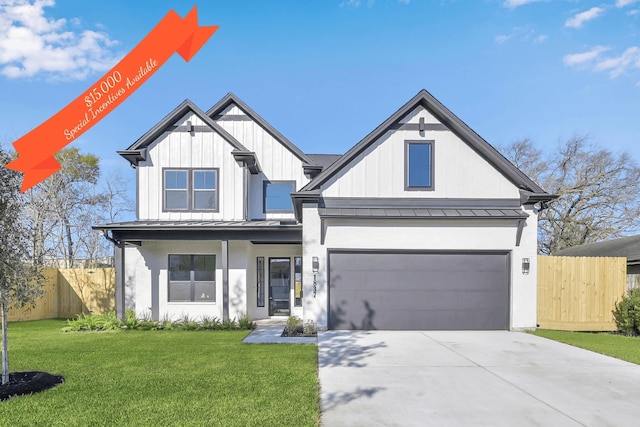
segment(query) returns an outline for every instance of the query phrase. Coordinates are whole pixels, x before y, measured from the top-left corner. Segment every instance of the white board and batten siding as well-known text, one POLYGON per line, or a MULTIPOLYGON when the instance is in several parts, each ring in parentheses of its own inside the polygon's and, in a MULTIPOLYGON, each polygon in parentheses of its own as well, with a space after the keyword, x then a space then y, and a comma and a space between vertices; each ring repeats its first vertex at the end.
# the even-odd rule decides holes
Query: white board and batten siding
MULTIPOLYGON (((138 170, 138 205, 140 220, 243 220, 243 172, 231 153, 235 148, 215 132, 194 132, 166 132, 148 147, 148 160, 140 163, 138 170), (163 168, 218 168, 218 212, 163 212, 163 168)), ((176 127, 184 125, 189 121, 195 126, 207 126, 195 114, 189 113, 176 123, 176 127)))
POLYGON ((298 190, 308 183, 309 179, 304 175, 303 166, 303 161, 256 122, 254 121, 235 105, 231 105, 223 112, 222 116, 228 115, 235 116, 244 116, 243 120, 228 120, 220 119, 216 122, 249 150, 255 152, 262 170, 260 174, 250 176, 249 189, 249 219, 289 219, 294 217, 292 213, 273 213, 265 214, 263 207, 263 181, 295 181, 295 190, 298 190))
MULTIPOLYGON (((512 183, 456 135, 448 130, 428 130, 420 133, 416 130, 390 130, 372 144, 346 167, 323 186, 323 197, 379 197, 442 198, 519 198, 519 193, 517 187, 512 183), (405 191, 405 141, 430 141, 434 141, 434 191, 405 191)), ((418 107, 404 119, 402 123, 418 123, 421 116, 429 125, 440 122, 422 107, 418 107)))

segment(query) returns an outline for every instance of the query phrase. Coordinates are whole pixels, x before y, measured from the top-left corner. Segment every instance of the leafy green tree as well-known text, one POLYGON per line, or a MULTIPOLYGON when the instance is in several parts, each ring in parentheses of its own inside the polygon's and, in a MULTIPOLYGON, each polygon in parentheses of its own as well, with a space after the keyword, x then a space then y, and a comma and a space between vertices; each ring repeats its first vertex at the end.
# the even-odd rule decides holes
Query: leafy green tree
MULTIPOLYGON (((32 264, 28 264, 29 230, 25 226, 22 212, 24 200, 20 193, 20 174, 0 166, 0 306, 2 321, 2 384, 8 383, 9 378, 7 317, 8 310, 11 305, 20 305, 33 304, 42 294, 42 276, 37 268, 32 264)), ((0 147, 0 165, 4 166, 11 161, 11 156, 0 147)))

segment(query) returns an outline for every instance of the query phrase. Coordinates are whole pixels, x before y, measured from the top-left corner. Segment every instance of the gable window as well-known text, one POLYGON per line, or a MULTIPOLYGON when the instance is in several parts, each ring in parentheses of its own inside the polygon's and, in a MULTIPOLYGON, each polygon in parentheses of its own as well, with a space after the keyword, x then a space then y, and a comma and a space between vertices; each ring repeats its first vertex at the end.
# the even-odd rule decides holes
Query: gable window
POLYGON ((408 190, 433 190, 433 149, 434 141, 405 141, 405 188, 408 190))
POLYGON ((264 213, 288 213, 293 212, 293 204, 291 199, 291 195, 295 190, 295 181, 274 181, 272 182, 264 181, 264 213))
POLYGON ((164 169, 163 173, 164 211, 218 211, 218 169, 164 169))
POLYGON ((169 257, 169 279, 168 302, 215 302, 215 255, 177 255, 171 254, 169 257))

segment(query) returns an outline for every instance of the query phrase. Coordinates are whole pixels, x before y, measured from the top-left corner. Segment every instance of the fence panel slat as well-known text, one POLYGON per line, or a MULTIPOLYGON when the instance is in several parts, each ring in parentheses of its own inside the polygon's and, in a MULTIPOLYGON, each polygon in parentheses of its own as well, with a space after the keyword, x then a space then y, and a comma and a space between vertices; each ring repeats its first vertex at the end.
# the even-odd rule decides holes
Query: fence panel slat
POLYGON ((537 321, 540 328, 548 329, 582 331, 614 331, 616 327, 612 312, 615 302, 620 300, 627 290, 626 257, 566 257, 538 256, 537 321))
POLYGON ((60 318, 73 318, 79 314, 92 312, 99 313, 104 313, 115 309, 115 268, 72 269, 44 268, 43 272, 45 279, 43 286, 44 294, 34 307, 21 308, 11 308, 8 312, 8 321, 18 321, 60 318))

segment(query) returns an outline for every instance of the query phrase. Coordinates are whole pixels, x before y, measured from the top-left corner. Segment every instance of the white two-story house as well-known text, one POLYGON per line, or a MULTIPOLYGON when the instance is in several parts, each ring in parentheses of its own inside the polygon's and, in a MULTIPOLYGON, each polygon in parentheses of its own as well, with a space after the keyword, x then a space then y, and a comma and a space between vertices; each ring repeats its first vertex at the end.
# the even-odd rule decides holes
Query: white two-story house
POLYGON ((342 156, 305 154, 232 93, 205 112, 186 100, 127 149, 119 152, 136 169, 137 221, 95 226, 116 244, 116 305, 119 316, 128 307, 155 319, 206 316, 230 319, 247 315, 250 319, 295 315, 328 329, 519 329, 536 327, 536 279, 537 213, 552 197, 513 165, 424 89, 342 156))

